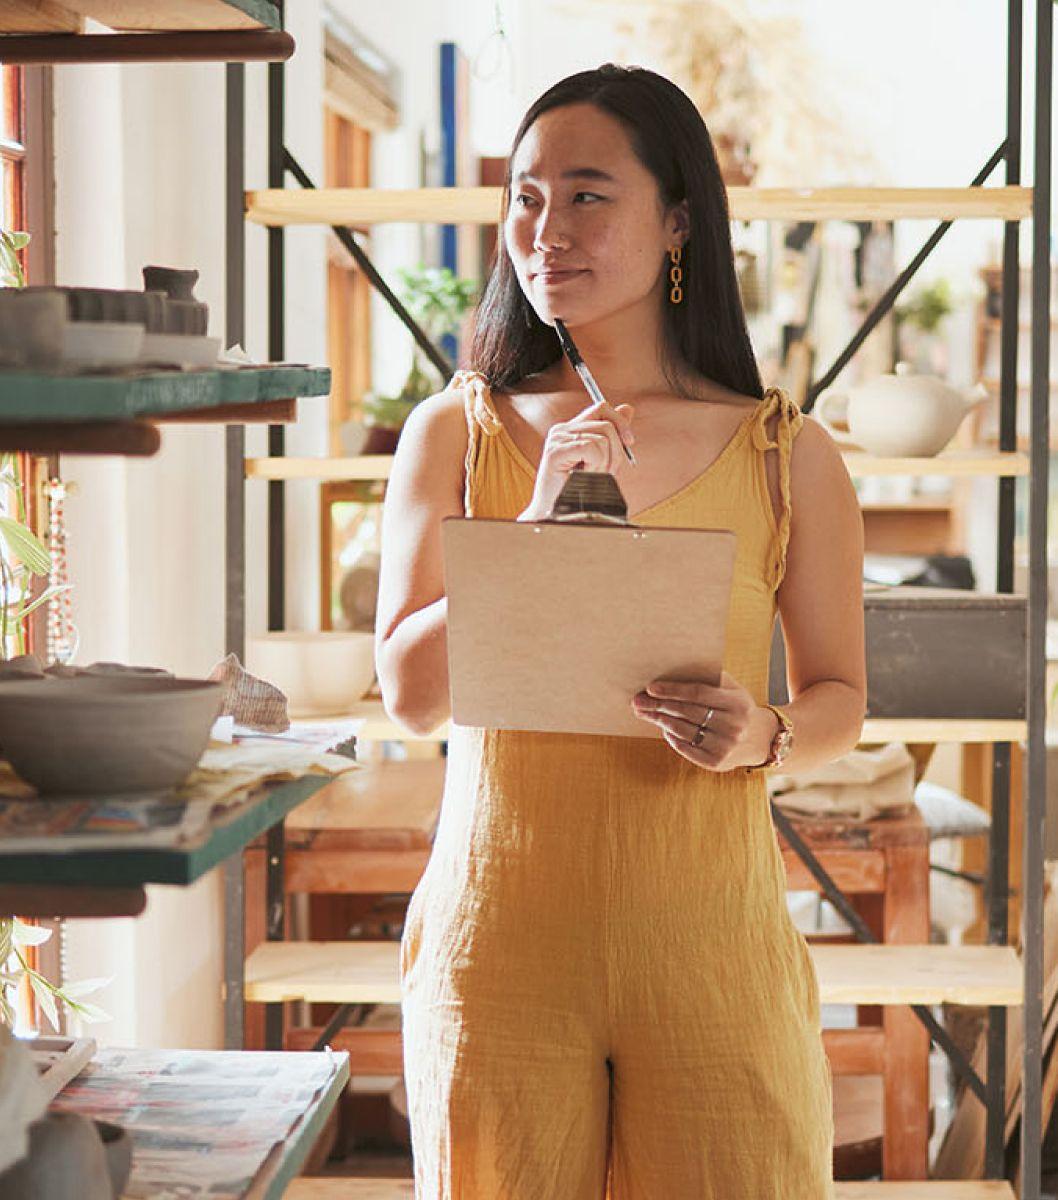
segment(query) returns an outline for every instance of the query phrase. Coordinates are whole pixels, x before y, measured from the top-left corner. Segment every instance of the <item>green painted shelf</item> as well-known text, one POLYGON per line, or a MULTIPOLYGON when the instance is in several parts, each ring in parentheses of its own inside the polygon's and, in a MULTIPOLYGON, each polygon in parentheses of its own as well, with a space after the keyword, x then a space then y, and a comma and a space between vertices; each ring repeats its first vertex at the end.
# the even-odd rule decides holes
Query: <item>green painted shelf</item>
POLYGON ((53 375, 22 371, 0 371, 0 423, 48 423, 129 420, 203 411, 230 405, 243 405, 277 400, 326 395, 330 389, 331 372, 326 368, 280 365, 263 367, 192 371, 149 371, 128 375, 53 375))
POLYGON ((4 842, 0 839, 0 881, 5 884, 92 885, 111 888, 137 886, 150 883, 187 885, 240 850, 333 780, 328 776, 312 775, 274 785, 230 813, 222 813, 196 841, 177 848, 162 847, 40 853, 4 853, 4 842))

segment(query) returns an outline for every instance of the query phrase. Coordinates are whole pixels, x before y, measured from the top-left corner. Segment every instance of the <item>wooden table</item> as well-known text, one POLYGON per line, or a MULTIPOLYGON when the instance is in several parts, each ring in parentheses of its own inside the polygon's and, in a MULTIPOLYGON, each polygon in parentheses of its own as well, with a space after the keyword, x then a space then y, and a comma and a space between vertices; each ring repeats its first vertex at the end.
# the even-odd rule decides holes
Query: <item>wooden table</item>
MULTIPOLYGON (((863 822, 850 820, 797 820, 796 830, 883 944, 929 944, 929 831, 917 807, 907 816, 863 822)), ((908 1006, 860 1006, 857 1028, 824 1030, 824 1042, 834 1075, 882 1075, 884 1084, 883 1178, 890 1180, 913 1180, 927 1177, 929 1122, 928 1033, 908 1006)), ((798 856, 779 836, 790 890, 819 890, 818 885, 798 856)))

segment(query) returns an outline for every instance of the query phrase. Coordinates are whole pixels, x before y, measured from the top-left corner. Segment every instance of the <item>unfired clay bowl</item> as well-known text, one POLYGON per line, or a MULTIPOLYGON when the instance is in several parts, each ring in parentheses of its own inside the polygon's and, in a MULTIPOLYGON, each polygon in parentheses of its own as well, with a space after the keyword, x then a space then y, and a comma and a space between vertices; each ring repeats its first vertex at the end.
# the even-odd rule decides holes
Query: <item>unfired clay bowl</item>
POLYGON ((168 790, 182 783, 201 758, 223 698, 222 685, 202 680, 140 676, 81 676, 0 683, 0 754, 12 764, 18 775, 42 794, 99 795, 168 790))
POLYGON ((290 717, 311 717, 347 714, 370 687, 375 677, 373 633, 357 631, 324 631, 320 632, 274 632, 250 638, 247 647, 247 667, 251 673, 279 687, 287 697, 290 717))

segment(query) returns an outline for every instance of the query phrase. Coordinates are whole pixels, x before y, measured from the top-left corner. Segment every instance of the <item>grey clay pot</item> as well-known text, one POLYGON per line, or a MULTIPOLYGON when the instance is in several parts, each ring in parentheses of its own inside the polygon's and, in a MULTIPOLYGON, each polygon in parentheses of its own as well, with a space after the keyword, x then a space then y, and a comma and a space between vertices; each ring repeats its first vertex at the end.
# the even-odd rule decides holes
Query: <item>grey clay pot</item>
POLYGON ((199 278, 199 271, 155 266, 147 266, 142 269, 145 290, 162 290, 172 299, 185 300, 195 300, 193 289, 199 278))
POLYGON ((74 1113, 54 1112, 31 1124, 29 1131, 29 1152, 25 1158, 0 1175, 0 1200, 117 1200, 127 1181, 131 1159, 130 1141, 123 1130, 118 1131, 124 1137, 111 1140, 117 1152, 115 1161, 118 1177, 112 1177, 106 1149, 96 1124, 86 1117, 74 1113))

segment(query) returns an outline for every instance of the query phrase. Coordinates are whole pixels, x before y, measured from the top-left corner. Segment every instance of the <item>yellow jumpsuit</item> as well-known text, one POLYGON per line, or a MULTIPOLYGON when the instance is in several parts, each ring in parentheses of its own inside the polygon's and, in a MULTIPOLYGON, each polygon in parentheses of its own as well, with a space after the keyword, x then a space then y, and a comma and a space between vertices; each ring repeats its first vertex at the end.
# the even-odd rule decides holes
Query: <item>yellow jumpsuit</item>
MULTIPOLYGON (((493 730, 452 725, 441 816, 430 860, 408 906, 400 959, 404 1050, 417 1200, 799 1200, 831 1198, 832 1088, 820 1034, 818 989, 805 941, 787 914, 782 863, 768 807, 763 773, 742 769, 719 774, 695 767, 660 740, 493 730)), ((769 649, 789 529, 789 455, 803 415, 782 391, 770 388, 711 466, 680 491, 632 518, 638 525, 731 528, 738 539, 725 668, 761 702, 766 699, 769 649), (784 510, 776 523, 763 465, 767 450, 778 451, 784 510)), ((466 485, 467 515, 513 519, 529 503, 536 473, 500 421, 482 376, 460 371, 450 385, 464 391, 470 435, 466 485)))

